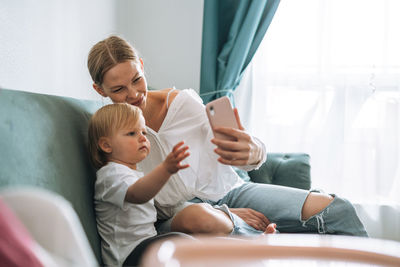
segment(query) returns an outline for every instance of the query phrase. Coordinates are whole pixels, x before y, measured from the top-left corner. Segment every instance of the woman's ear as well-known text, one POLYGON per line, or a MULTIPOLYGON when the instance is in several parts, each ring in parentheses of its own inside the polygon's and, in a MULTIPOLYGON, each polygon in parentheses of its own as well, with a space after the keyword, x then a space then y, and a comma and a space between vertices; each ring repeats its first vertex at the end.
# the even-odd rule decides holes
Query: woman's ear
POLYGON ((101 150, 106 153, 111 153, 112 151, 112 147, 110 143, 110 141, 108 137, 101 137, 98 142, 98 144, 101 150))
POLYGON ((94 83, 93 82, 93 87, 97 92, 98 93, 102 96, 104 97, 108 97, 107 96, 104 92, 104 91, 101 87, 94 83))

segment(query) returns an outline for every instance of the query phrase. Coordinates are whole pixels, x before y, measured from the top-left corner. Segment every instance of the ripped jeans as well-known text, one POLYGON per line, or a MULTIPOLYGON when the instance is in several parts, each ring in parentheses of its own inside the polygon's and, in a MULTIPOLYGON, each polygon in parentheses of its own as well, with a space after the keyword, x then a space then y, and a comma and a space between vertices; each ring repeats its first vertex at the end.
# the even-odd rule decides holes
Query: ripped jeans
MULTIPOLYGON (((277 224, 277 230, 280 232, 292 233, 294 232, 298 233, 311 232, 323 234, 332 234, 362 236, 368 236, 368 235, 353 206, 348 200, 332 195, 334 199, 325 209, 306 220, 301 219, 301 212, 306 198, 310 192, 305 190, 298 189, 273 185, 252 183, 244 183, 246 184, 232 190, 223 198, 215 203, 209 202, 210 204, 219 206, 225 204, 231 208, 251 208, 262 213, 272 222, 277 224)), ((237 229, 240 234, 246 234, 248 227, 255 229, 249 226, 244 226, 245 222, 237 216, 233 214, 234 223, 236 228, 242 228, 241 230, 237 229)), ((254 233, 251 230, 249 234, 254 233)))
MULTIPOLYGON (((228 208, 251 208, 264 214, 272 223, 276 223, 278 231, 284 233, 299 233, 310 232, 314 233, 364 236, 368 235, 353 206, 350 202, 335 195, 333 200, 325 209, 304 221, 301 214, 303 205, 310 191, 287 187, 267 184, 261 184, 248 182, 232 190, 219 201, 201 200, 197 198, 190 201, 193 203, 199 203, 203 202, 208 203, 218 209, 222 210, 229 215, 234 224, 233 235, 258 235, 262 233, 247 224, 238 216, 230 212, 228 208)), ((168 231, 172 218, 157 226, 158 230, 168 231)))

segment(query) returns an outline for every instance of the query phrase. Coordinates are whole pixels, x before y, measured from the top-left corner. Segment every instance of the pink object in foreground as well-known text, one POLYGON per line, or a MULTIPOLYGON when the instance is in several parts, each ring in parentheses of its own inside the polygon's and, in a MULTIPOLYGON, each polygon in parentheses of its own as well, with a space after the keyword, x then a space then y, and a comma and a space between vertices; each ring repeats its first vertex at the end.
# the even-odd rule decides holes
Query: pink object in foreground
POLYGON ((0 266, 19 267, 19 266, 24 267, 26 266, 35 267, 43 266, 32 250, 34 243, 30 235, 23 225, 10 209, 6 205, 0 197, 0 266))

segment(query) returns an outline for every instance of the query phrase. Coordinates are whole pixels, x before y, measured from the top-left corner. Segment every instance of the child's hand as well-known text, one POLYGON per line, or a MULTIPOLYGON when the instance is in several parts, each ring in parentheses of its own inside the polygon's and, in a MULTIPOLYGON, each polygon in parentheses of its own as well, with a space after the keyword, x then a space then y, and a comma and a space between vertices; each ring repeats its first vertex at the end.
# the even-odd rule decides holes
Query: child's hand
POLYGON ((183 169, 189 167, 189 164, 183 165, 180 164, 182 160, 189 156, 191 154, 187 151, 189 147, 188 146, 180 147, 185 143, 182 141, 177 144, 174 147, 172 151, 166 158, 162 163, 166 169, 168 173, 173 174, 177 172, 178 170, 183 169))

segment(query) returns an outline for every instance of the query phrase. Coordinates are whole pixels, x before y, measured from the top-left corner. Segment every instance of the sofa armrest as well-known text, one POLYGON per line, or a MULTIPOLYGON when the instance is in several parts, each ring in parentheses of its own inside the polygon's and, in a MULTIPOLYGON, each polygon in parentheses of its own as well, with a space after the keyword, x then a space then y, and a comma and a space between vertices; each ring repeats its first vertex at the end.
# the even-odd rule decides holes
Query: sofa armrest
POLYGON ((274 184, 279 185, 292 187, 309 190, 311 186, 310 165, 310 158, 308 154, 302 153, 268 153, 267 160, 259 169, 248 172, 251 181, 258 183, 274 184))

